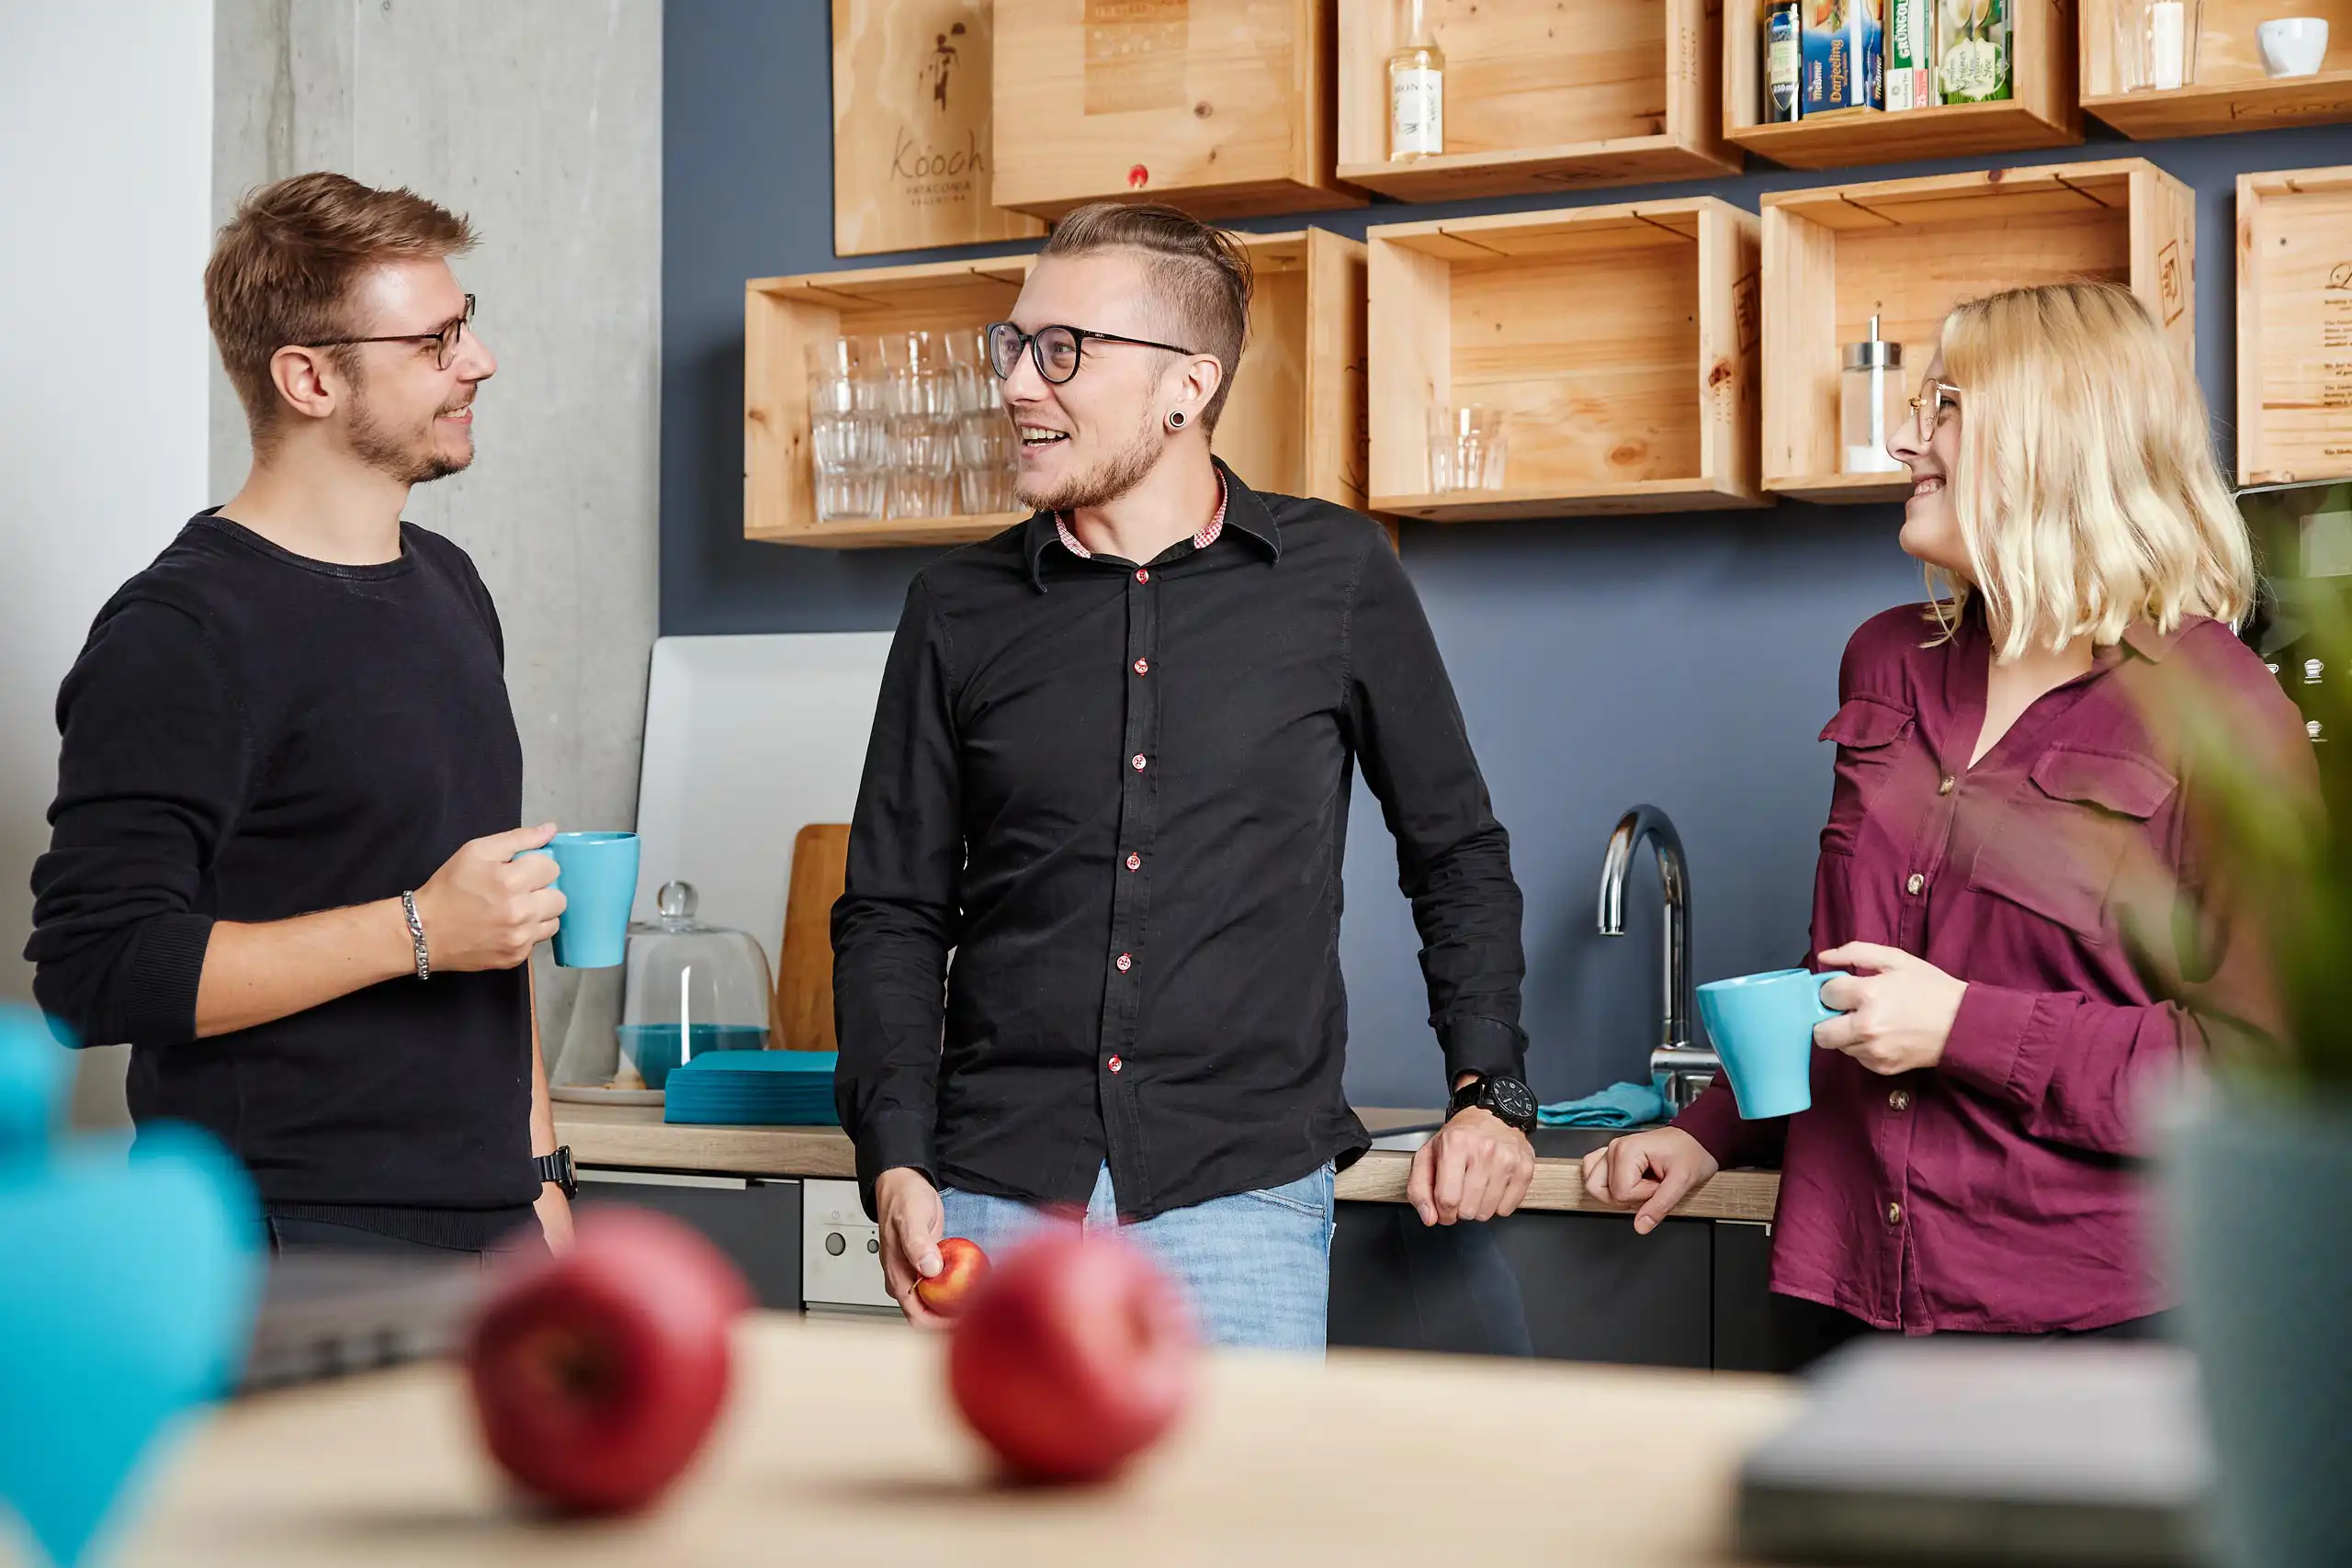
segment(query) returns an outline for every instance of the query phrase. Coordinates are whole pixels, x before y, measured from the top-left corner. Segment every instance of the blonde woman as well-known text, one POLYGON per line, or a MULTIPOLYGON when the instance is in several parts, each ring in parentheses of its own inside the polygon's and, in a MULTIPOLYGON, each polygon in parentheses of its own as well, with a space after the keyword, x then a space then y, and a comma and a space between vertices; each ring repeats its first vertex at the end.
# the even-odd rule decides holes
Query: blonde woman
POLYGON ((2283 788, 2318 787, 2294 707, 2232 628, 2248 611, 2256 580, 2244 525, 2214 464, 2199 387, 2128 290, 2085 283, 2007 291, 1953 310, 1894 452, 1912 471, 1901 539, 1941 596, 1875 616, 1851 638, 1840 670, 1834 792, 1819 852, 1812 930, 1816 968, 1850 971, 1822 993, 1843 1014, 1816 1027, 1811 1109, 1783 1122, 1744 1122, 1721 1081, 1668 1128, 1625 1135, 1584 1161, 1594 1197, 1633 1206, 1644 1233, 1724 1165, 1754 1162, 1785 1138, 1771 1278, 1782 1360, 1792 1368, 1865 1331, 2145 1335, 2169 1303, 2147 1254, 2134 1155, 2144 1091, 2202 1054, 2222 1024, 2261 1020, 2256 945, 2229 916, 2225 868, 2199 863, 2193 780, 2163 713, 2185 691, 2220 691, 2249 744, 2277 751, 2283 788), (2202 921, 2143 920, 2149 892, 2202 912, 2202 921))

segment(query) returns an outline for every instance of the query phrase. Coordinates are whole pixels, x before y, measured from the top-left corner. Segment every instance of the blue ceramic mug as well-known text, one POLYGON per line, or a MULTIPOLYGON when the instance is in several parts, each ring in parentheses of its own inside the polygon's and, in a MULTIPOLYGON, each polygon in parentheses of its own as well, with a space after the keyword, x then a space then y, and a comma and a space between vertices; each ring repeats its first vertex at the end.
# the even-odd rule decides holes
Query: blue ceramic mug
POLYGON ((524 851, 525 854, 548 854, 556 861, 559 875, 553 886, 564 894, 567 903, 552 944, 556 964, 565 967, 595 968, 619 965, 624 960, 628 927, 639 876, 639 841, 633 832, 586 831, 558 833, 544 849, 524 851))
POLYGON ((1708 1034, 1729 1078, 1742 1116, 1747 1120, 1784 1116, 1809 1109, 1814 1025, 1839 1014, 1820 1000, 1822 984, 1845 972, 1786 969, 1713 982, 1697 987, 1697 1003, 1708 1034))

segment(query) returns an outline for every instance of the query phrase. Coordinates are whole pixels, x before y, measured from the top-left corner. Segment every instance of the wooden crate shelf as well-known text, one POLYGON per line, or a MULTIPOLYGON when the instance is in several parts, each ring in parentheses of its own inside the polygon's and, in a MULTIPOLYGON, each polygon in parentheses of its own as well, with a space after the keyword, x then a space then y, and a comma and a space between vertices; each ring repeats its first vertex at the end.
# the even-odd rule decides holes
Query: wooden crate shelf
POLYGON ((2131 158, 1770 193, 1763 197, 1763 486, 1770 493, 1831 502, 1889 500, 1908 493, 1906 475, 1844 475, 1839 467, 1839 346, 1866 337, 1869 317, 1881 314, 1883 335, 1904 344, 1903 375, 1916 380, 1935 351, 1943 316, 1962 299, 2008 288, 2094 278, 2126 282, 2147 305, 2186 361, 2194 361, 2194 196, 2188 186, 2145 161, 2131 158))
POLYGON ((2352 479, 2352 165, 2241 175, 2237 185, 2237 477, 2246 486, 2304 483, 2352 479))
POLYGON ((1370 231, 1372 509, 1441 522, 1760 505, 1756 423, 1758 253, 1757 220, 1713 197, 1376 227, 1370 231), (1429 410, 1471 401, 1502 408, 1509 423, 1508 490, 1430 494, 1426 462, 1429 410))
POLYGON ((1340 11, 1339 44, 1339 177, 1403 200, 1432 200, 1717 176, 1741 168, 1740 153, 1723 141, 1712 83, 1721 39, 1718 0, 1430 0, 1426 14, 1434 38, 1445 53, 1445 153, 1412 163, 1389 164, 1386 58, 1397 41, 1396 8, 1385 0, 1350 0, 1340 11))
POLYGON ((990 176, 992 0, 831 0, 833 135, 834 254, 846 256, 1032 238, 1044 232, 1040 220, 994 206, 990 176))
POLYGON ((1337 0, 1131 0, 1112 6, 1083 0, 1019 0, 995 8, 993 199, 1001 207, 1049 219, 1097 199, 1167 199, 1204 219, 1284 213, 1362 205, 1364 197, 1335 179, 1333 118, 1337 0))
POLYGON ((1762 0, 1725 0, 1722 90, 1725 138, 1750 152, 1792 168, 1817 169, 1943 157, 1984 155, 2081 143, 2085 137, 2077 97, 2073 0, 2012 0, 2013 98, 2001 102, 1941 106, 1894 112, 1853 112, 1782 123, 1762 121, 1762 0))
POLYGON ((1366 492, 1366 260, 1364 244, 1324 230, 1311 229, 1277 234, 1242 236, 1255 276, 1249 334, 1239 371, 1213 437, 1214 449, 1247 484, 1265 491, 1315 496, 1363 510, 1366 492))
POLYGON ((1032 262, 1026 256, 987 261, 940 263, 750 280, 746 287, 744 466, 744 531, 747 538, 774 543, 834 547, 962 543, 989 536, 1019 519, 1008 514, 821 524, 816 514, 804 344, 839 335, 976 327, 1007 316, 1032 262))
MULTIPOLYGON (((1024 513, 824 524, 816 521, 803 344, 837 335, 978 326, 1008 317, 1035 257, 1021 256, 750 280, 746 292, 744 532, 750 540, 833 548, 963 543, 989 536, 1020 521, 1024 513)), ((1267 235, 1239 235, 1257 272, 1247 351, 1215 437, 1215 449, 1253 487, 1363 506, 1365 468, 1365 262, 1363 245, 1324 230, 1304 230, 1267 235)))
POLYGON ((2081 90, 2084 109, 2127 138, 2150 140, 2352 120, 2352 0, 2204 0, 2195 83, 2177 90, 2122 93, 2115 56, 2114 22, 2117 0, 2080 0, 2081 90), (2264 74, 2256 32, 2259 21, 2288 14, 2325 17, 2330 23, 2329 50, 2320 74, 2275 80, 2264 74))

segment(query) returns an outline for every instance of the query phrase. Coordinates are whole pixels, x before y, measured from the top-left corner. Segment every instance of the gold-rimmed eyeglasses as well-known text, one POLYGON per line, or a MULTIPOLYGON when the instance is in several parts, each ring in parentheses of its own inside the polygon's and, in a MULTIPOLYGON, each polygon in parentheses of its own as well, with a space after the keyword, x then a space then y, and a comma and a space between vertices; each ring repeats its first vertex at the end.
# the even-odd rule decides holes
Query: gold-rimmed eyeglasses
POLYGON ((1919 442, 1924 446, 1931 442, 1944 408, 1959 408, 1959 398, 1962 389, 1958 386, 1929 377, 1923 382, 1919 392, 1908 400, 1919 442))
POLYGON ((475 312, 476 297, 469 292, 463 297, 463 310, 432 331, 410 333, 329 338, 300 346, 319 347, 392 342, 433 342, 437 344, 436 369, 447 370, 452 363, 465 329, 475 312))

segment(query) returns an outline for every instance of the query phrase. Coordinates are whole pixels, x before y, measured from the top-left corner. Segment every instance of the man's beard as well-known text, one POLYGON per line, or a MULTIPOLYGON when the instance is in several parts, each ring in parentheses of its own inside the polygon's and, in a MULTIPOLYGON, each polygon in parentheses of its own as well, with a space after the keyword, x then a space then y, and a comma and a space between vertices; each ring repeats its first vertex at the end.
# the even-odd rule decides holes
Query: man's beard
POLYGON ((1016 484, 1016 501, 1035 511, 1058 513, 1102 507, 1126 494, 1150 474, 1164 448, 1158 428, 1148 415, 1126 445, 1110 453, 1089 469, 1065 476, 1054 489, 1033 492, 1016 484))
POLYGON ((355 385, 355 400, 347 435, 356 456, 370 467, 401 483, 413 486, 452 475, 469 467, 472 459, 471 446, 462 457, 451 457, 439 453, 435 443, 434 424, 443 411, 435 411, 418 430, 403 437, 386 427, 375 416, 363 389, 355 385))

